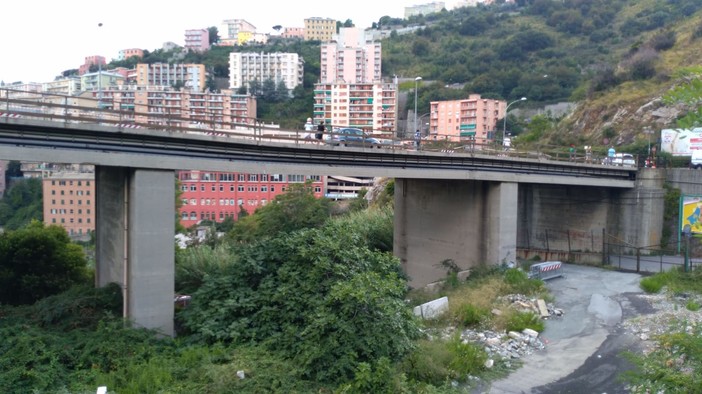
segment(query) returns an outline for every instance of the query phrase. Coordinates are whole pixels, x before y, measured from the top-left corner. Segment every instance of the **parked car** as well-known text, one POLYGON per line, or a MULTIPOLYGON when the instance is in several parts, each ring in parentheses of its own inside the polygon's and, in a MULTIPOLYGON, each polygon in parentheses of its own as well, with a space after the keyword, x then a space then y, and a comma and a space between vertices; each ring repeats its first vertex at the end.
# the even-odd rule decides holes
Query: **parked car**
POLYGON ((381 141, 366 134, 363 130, 356 128, 339 128, 330 133, 326 142, 329 144, 336 146, 354 146, 369 147, 373 148, 382 146, 381 141))
POLYGON ((702 168, 702 150, 693 150, 691 155, 690 168, 694 169, 698 169, 702 168))
POLYGON ((635 158, 632 154, 626 153, 616 153, 612 161, 611 165, 626 167, 636 167, 636 162, 635 158))

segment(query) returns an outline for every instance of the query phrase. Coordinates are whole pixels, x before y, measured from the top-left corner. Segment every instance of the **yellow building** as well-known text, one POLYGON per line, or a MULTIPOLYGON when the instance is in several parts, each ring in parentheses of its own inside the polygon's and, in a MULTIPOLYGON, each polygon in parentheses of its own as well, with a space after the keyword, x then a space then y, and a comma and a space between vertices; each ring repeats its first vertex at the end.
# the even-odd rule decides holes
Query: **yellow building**
POLYGON ((331 41, 336 32, 336 22, 334 19, 326 18, 312 17, 304 20, 304 40, 316 40, 324 42, 331 41))

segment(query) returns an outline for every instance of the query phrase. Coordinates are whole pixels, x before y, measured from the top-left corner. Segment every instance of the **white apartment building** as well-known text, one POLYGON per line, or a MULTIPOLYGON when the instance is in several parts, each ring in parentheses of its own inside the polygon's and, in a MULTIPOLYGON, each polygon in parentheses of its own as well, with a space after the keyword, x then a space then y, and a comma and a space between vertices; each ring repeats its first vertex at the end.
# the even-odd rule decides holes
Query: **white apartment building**
POLYGON ((283 81, 290 92, 303 82, 304 59, 296 53, 262 53, 250 52, 246 53, 238 52, 232 52, 230 55, 230 89, 237 89, 243 87, 248 87, 249 83, 255 80, 261 83, 269 79, 273 80, 276 84, 283 81))
POLYGON ((193 91, 204 91, 206 86, 206 73, 204 64, 170 64, 162 63, 148 64, 138 63, 136 69, 136 84, 140 86, 171 86, 182 85, 185 89, 193 91))
POLYGON ((421 4, 408 7, 405 7, 405 15, 404 15, 406 19, 413 16, 423 15, 427 15, 435 13, 441 12, 442 9, 446 8, 445 2, 433 2, 431 3, 421 4))
POLYGON ((321 83, 329 83, 337 81, 349 83, 366 83, 381 80, 381 43, 374 41, 372 35, 359 28, 352 28, 341 28, 339 33, 331 42, 321 45, 320 78, 321 83))
POLYGON ((43 91, 50 94, 65 95, 71 96, 77 94, 81 91, 81 79, 77 77, 67 77, 48 82, 43 83, 43 91))
POLYGON ((340 83, 316 84, 314 94, 314 121, 317 125, 321 120, 335 128, 342 127, 350 127, 359 128, 376 135, 390 135, 396 131, 397 115, 397 82, 385 83, 379 81, 367 83, 350 84, 340 83))
POLYGON ((242 33, 247 33, 252 34, 256 32, 256 27, 250 23, 242 19, 228 19, 222 21, 221 27, 218 30, 221 45, 238 45, 240 42, 242 33))

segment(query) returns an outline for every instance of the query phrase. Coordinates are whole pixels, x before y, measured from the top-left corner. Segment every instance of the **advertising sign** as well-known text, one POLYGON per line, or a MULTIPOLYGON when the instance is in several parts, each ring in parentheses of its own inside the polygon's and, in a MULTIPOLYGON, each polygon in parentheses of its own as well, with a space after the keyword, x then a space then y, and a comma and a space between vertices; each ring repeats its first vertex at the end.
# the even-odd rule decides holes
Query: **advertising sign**
POLYGON ((674 156, 691 156, 691 152, 694 150, 702 150, 702 128, 695 128, 691 129, 665 129, 661 130, 661 147, 662 151, 672 154, 674 156))
POLYGON ((680 232, 683 232, 686 226, 689 226, 692 234, 702 234, 702 196, 695 196, 683 195, 681 197, 680 220, 680 232))

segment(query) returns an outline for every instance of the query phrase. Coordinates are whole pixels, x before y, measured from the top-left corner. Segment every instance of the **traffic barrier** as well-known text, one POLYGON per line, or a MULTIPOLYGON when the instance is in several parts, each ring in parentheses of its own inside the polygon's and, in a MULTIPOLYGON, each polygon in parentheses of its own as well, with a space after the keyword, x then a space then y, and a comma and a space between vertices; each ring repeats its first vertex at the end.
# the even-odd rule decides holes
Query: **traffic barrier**
POLYGON ((530 278, 534 278, 544 280, 550 279, 563 276, 562 265, 561 261, 556 261, 552 262, 548 262, 538 263, 531 266, 528 276, 530 278))
POLYGON ((18 118, 22 116, 19 114, 12 113, 0 112, 0 117, 3 117, 18 118))

